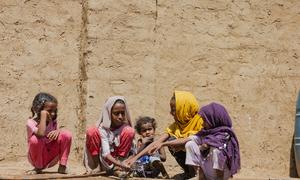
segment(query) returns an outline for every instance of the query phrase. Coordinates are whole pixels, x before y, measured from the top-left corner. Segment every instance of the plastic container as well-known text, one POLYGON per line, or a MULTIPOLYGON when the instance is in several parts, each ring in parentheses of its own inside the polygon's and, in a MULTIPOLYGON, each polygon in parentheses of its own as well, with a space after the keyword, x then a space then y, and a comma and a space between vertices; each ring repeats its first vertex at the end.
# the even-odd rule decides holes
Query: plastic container
POLYGON ((299 90, 298 97, 296 104, 296 109, 295 126, 294 145, 295 159, 298 176, 300 175, 300 92, 299 90))

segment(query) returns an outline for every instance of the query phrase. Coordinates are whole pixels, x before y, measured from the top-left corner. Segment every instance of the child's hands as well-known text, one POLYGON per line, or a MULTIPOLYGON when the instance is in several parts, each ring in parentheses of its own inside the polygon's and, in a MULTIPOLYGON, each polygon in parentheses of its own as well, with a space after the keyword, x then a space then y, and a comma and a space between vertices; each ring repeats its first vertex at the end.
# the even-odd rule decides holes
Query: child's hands
POLYGON ((199 145, 200 150, 203 151, 209 149, 209 145, 205 144, 200 144, 202 145, 199 145))
POLYGON ((47 134, 47 138, 49 138, 51 140, 56 140, 58 138, 60 131, 59 130, 56 130, 52 131, 47 134))

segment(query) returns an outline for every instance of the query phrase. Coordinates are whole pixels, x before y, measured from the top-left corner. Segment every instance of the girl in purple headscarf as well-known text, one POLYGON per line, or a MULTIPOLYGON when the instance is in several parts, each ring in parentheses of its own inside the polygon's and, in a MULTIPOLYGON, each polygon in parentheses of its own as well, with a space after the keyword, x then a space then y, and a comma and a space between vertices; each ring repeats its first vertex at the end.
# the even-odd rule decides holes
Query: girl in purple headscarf
POLYGON ((216 103, 212 103, 205 106, 200 109, 199 114, 204 120, 203 124, 204 128, 195 135, 193 135, 187 138, 162 143, 161 146, 177 146, 181 144, 185 144, 186 152, 186 164, 194 167, 198 169, 199 167, 199 179, 214 180, 226 180, 233 176, 240 168, 240 161, 239 144, 236 136, 232 129, 232 123, 228 113, 225 108, 221 105, 216 103))

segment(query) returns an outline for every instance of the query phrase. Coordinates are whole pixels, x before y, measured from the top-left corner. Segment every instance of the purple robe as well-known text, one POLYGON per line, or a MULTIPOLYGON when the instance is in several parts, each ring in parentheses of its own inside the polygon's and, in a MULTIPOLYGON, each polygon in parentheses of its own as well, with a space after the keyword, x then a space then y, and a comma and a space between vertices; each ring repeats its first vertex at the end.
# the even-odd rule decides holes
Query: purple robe
POLYGON ((208 145, 219 149, 221 152, 218 157, 220 161, 226 161, 228 167, 231 173, 231 176, 236 173, 240 168, 240 156, 238 139, 232 129, 232 124, 231 119, 228 113, 225 108, 221 105, 216 103, 210 103, 200 109, 199 113, 205 122, 209 125, 209 129, 203 129, 195 135, 200 137, 201 141, 200 144, 208 144, 208 145))

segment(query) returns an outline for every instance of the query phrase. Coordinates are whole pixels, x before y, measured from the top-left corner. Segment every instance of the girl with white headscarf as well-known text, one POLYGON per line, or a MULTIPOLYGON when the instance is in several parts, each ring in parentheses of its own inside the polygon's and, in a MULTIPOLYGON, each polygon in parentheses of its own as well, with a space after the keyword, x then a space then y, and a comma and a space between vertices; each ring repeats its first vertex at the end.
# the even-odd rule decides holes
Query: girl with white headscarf
POLYGON ((86 144, 84 158, 84 166, 86 167, 87 173, 95 173, 101 170, 106 170, 109 175, 115 175, 119 177, 122 177, 126 175, 125 170, 129 170, 129 167, 123 164, 122 161, 128 158, 129 154, 132 149, 134 137, 134 129, 131 127, 132 125, 125 98, 121 96, 114 96, 107 99, 103 107, 101 115, 95 127, 88 128, 86 135, 86 144))

